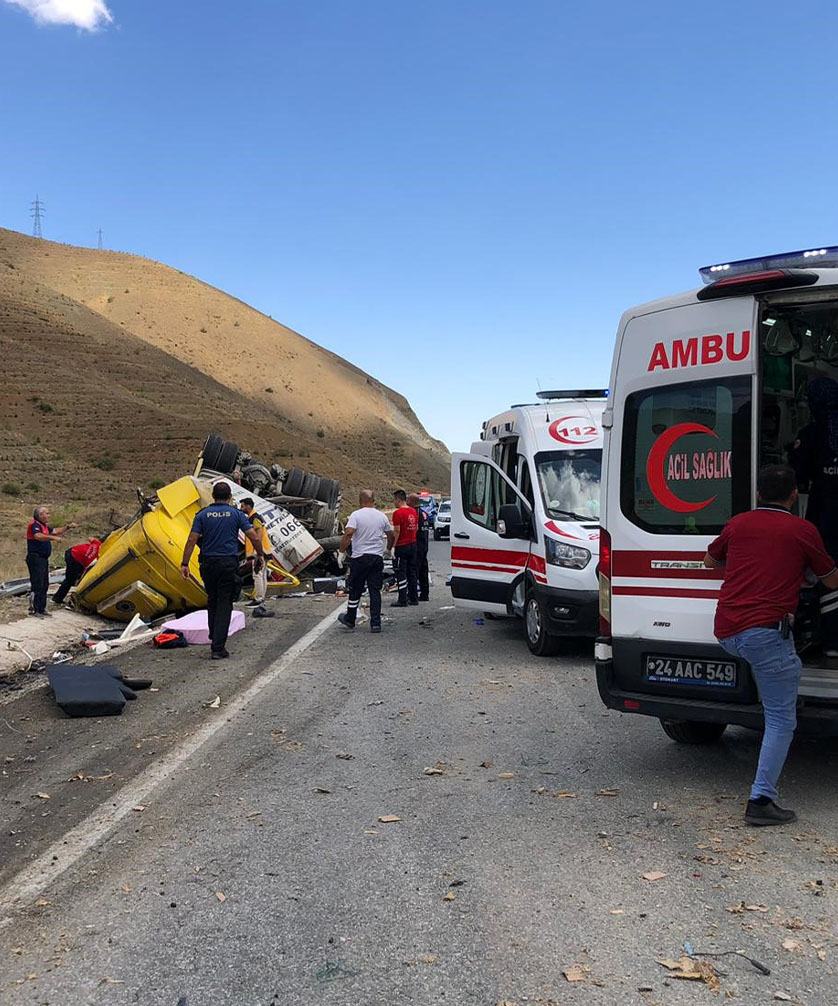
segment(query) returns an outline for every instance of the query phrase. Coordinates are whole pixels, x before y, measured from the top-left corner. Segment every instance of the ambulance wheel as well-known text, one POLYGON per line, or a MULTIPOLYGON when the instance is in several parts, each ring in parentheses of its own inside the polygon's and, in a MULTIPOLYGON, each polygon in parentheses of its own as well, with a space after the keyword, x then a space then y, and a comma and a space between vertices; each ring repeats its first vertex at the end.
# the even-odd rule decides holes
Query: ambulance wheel
POLYGON ((530 650, 536 656, 552 656, 558 651, 560 642, 558 638, 547 633, 546 628, 546 621, 542 607, 538 599, 534 594, 530 593, 526 598, 523 621, 525 639, 530 650))
POLYGON ((667 736, 678 743, 694 745, 710 744, 720 739, 726 729, 727 724, 703 721, 669 720, 661 719, 660 723, 667 736))

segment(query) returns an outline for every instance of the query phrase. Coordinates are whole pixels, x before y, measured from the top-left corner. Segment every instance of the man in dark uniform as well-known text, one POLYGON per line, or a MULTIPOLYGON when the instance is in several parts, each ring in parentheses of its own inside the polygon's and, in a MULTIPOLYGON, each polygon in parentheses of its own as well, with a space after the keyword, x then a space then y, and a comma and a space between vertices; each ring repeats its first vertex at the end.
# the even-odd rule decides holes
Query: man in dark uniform
MULTIPOLYGON (((801 491, 809 490, 805 518, 820 530, 827 552, 838 562, 838 383, 827 376, 813 379, 808 385, 807 394, 812 421, 799 432, 797 439, 790 451, 790 460, 796 474, 801 491)), ((825 656, 833 658, 838 657, 838 591, 822 586, 820 597, 821 629, 825 656)))
POLYGON ((77 524, 72 522, 62 527, 54 528, 49 525, 50 510, 45 506, 40 506, 33 512, 33 519, 27 524, 27 553, 26 560, 30 578, 30 615, 45 617, 51 614, 46 609, 47 594, 49 583, 49 558, 51 554, 53 541, 60 541, 63 534, 69 529, 76 528, 77 524))
POLYGON ((414 508, 417 514, 416 561, 418 588, 418 601, 423 602, 429 601, 429 575, 428 556, 430 520, 426 512, 422 509, 420 498, 416 493, 409 495, 407 502, 409 506, 414 508))
POLYGON ((199 561, 201 576, 207 596, 208 626, 211 643, 211 660, 229 657, 226 644, 237 583, 239 532, 243 531, 252 541, 257 555, 257 571, 265 561, 260 534, 252 526, 246 515, 231 503, 231 491, 228 483, 220 481, 213 486, 213 503, 196 514, 182 557, 181 572, 184 579, 190 578, 189 563, 195 546, 200 543, 199 561))

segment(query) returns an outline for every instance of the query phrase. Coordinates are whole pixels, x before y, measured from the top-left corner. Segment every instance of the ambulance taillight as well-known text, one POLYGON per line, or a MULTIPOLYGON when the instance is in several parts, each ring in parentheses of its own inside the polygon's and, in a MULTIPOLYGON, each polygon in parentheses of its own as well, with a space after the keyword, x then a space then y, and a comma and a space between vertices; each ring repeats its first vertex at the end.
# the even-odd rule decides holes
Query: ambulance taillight
POLYGON ((611 637, 611 540, 610 535, 605 529, 601 529, 599 542, 600 550, 598 572, 599 594, 599 633, 601 637, 611 637))

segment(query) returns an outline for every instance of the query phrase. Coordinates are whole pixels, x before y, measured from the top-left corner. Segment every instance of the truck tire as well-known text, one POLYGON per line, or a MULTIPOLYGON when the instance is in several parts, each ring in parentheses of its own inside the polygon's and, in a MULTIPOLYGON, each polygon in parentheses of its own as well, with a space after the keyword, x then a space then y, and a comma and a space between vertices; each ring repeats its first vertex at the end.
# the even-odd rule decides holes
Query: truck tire
POLYGON ((312 473, 305 473, 301 495, 307 499, 318 499, 318 493, 320 485, 320 478, 312 473))
POLYGON ((234 470, 239 452, 238 445, 232 442, 223 441, 222 446, 219 451, 216 465, 207 467, 212 467, 217 471, 223 474, 230 474, 234 470))
POLYGON ((340 490, 340 484, 337 480, 323 477, 320 482, 317 499, 327 504, 328 508, 332 510, 336 509, 340 490))
POLYGON ((218 457, 224 442, 222 438, 216 435, 208 435, 206 439, 202 450, 203 466, 209 469, 218 470, 217 465, 218 457))
POLYGON ((693 745, 706 745, 719 740, 726 730, 727 724, 706 721, 670 720, 661 719, 660 723, 667 736, 679 743, 693 745))
POLYGON ((530 651, 537 656, 552 656, 558 651, 560 643, 558 638, 547 633, 546 628, 546 620, 541 603, 535 594, 529 592, 526 597, 523 620, 524 636, 530 651))
POLYGON ((297 467, 291 467, 288 471, 286 478, 283 484, 283 495, 300 497, 302 494, 302 489, 304 481, 305 473, 297 467))

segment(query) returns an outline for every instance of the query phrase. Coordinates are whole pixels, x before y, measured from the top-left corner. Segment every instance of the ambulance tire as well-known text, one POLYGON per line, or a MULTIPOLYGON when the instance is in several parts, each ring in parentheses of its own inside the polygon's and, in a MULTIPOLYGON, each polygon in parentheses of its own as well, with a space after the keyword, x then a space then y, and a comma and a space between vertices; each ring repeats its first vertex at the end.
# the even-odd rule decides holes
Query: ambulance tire
POLYGON ((287 475, 282 487, 284 495, 296 497, 301 497, 305 477, 305 473, 297 467, 291 467, 288 471, 287 475))
POLYGON ((667 736, 679 743, 693 745, 705 745, 718 741, 725 732, 727 724, 714 722, 700 721, 672 720, 661 719, 660 723, 667 736))
POLYGON ((534 593, 528 592, 525 603, 523 620, 524 636, 530 651, 537 656, 552 656, 558 652, 560 645, 560 639, 546 632, 546 619, 540 601, 534 593))

